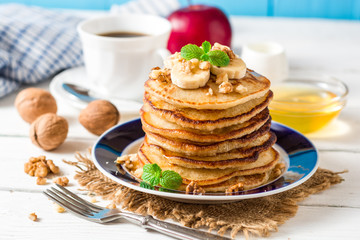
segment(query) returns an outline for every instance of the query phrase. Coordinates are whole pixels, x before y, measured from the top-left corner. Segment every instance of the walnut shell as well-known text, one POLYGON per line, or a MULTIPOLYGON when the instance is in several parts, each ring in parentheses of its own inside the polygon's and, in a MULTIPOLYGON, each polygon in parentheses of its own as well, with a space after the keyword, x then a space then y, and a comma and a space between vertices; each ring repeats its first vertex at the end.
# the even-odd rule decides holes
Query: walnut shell
POLYGON ((78 119, 81 124, 90 132, 97 135, 100 135, 107 130, 113 126, 117 124, 120 118, 120 114, 116 107, 113 104, 106 100, 96 100, 89 103, 87 107, 81 111, 78 119))
POLYGON ((37 119, 40 116, 46 113, 57 113, 57 106, 55 98, 47 91, 39 88, 28 88, 21 91, 17 96, 15 102, 15 106, 23 120, 29 123, 31 123, 37 119))
POLYGON ((66 119, 53 113, 46 113, 37 118, 30 126, 30 137, 33 143, 39 147, 45 150, 52 150, 56 148, 62 144, 65 140, 67 136, 68 132, 68 123, 66 119))

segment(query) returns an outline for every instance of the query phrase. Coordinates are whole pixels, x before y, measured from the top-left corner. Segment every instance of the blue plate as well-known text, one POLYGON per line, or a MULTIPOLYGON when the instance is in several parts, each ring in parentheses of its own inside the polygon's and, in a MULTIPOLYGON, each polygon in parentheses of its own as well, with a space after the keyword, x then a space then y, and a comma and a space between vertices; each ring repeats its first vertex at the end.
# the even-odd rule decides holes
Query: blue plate
POLYGON ((99 138, 92 148, 92 155, 95 165, 102 173, 120 184, 139 191, 160 196, 174 200, 183 202, 222 203, 244 199, 261 197, 270 195, 285 191, 297 186, 311 177, 315 172, 318 166, 318 154, 316 149, 312 143, 304 136, 300 133, 290 128, 276 122, 272 122, 271 129, 277 136, 277 141, 275 147, 279 152, 281 160, 286 163, 287 169, 282 176, 275 181, 255 189, 240 192, 236 195, 225 195, 225 193, 210 193, 203 195, 190 195, 180 191, 168 192, 146 189, 139 186, 139 182, 135 180, 132 176, 123 171, 119 171, 115 163, 116 158, 125 152, 129 154, 129 148, 138 146, 144 136, 140 119, 136 119, 113 127, 103 134, 99 138))

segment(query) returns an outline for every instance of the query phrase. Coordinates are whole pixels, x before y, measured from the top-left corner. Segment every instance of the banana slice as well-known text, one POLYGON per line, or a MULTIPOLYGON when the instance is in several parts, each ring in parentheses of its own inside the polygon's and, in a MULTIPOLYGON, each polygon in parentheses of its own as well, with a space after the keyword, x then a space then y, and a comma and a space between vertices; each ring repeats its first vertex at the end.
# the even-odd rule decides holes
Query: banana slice
POLYGON ((172 83, 181 88, 186 89, 196 89, 205 86, 208 81, 210 77, 210 69, 204 69, 196 68, 194 69, 190 72, 185 72, 182 67, 181 64, 176 64, 172 67, 171 72, 171 77, 172 83))
POLYGON ((246 73, 246 65, 244 61, 240 58, 235 58, 230 60, 229 65, 228 65, 224 67, 219 67, 211 65, 211 73, 215 75, 218 75, 222 73, 226 73, 227 74, 229 79, 240 79, 244 77, 246 73))

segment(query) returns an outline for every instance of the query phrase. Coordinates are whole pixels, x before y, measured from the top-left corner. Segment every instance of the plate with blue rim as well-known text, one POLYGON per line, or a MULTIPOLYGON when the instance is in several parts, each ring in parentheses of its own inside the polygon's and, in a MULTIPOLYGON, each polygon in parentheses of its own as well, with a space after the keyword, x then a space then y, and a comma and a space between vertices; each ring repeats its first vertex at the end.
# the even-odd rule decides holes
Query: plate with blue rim
POLYGON ((105 175, 116 182, 135 190, 155 195, 177 201, 199 203, 213 204, 237 201, 244 199, 257 198, 271 195, 286 191, 295 187, 301 184, 310 178, 317 170, 319 163, 318 154, 317 150, 310 140, 300 133, 286 126, 276 122, 272 122, 271 129, 277 136, 277 141, 274 148, 280 153, 280 160, 285 163, 286 169, 280 177, 273 181, 262 186, 250 190, 240 191, 231 195, 227 195, 224 193, 207 193, 200 195, 187 194, 183 191, 173 190, 163 191, 141 188, 138 180, 132 176, 126 171, 121 171, 115 163, 116 158, 124 154, 135 153, 145 134, 143 131, 140 119, 136 119, 131 121, 115 126, 107 131, 98 138, 92 149, 92 156, 95 166, 105 175))

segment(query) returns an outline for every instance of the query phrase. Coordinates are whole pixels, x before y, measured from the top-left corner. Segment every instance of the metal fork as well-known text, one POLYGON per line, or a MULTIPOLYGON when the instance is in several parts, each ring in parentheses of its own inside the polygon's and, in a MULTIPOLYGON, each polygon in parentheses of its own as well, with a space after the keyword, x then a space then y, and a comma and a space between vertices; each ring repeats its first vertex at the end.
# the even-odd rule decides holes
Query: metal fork
POLYGON ((230 238, 224 237, 214 234, 195 229, 189 228, 174 224, 154 219, 152 216, 144 216, 128 212, 123 212, 118 209, 108 209, 93 204, 83 199, 60 185, 56 184, 57 188, 51 187, 43 192, 47 197, 77 216, 96 223, 106 223, 121 218, 123 218, 146 229, 151 229, 175 238, 189 240, 203 240, 207 239, 222 240, 230 240, 230 238))

